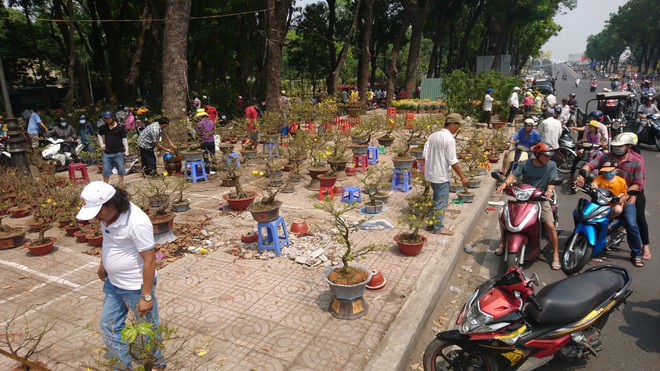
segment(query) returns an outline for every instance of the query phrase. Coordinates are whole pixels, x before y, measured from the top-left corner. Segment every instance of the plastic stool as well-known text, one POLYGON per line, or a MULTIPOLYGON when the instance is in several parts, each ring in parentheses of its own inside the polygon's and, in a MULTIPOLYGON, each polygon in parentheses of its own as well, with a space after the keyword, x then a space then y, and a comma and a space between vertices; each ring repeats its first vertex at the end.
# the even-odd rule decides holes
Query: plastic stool
POLYGON ((356 169, 356 170, 361 168, 361 171, 365 172, 368 167, 368 158, 367 154, 354 154, 353 157, 353 164, 356 169))
POLYGON ((367 151, 368 163, 371 165, 375 165, 379 162, 378 157, 378 147, 376 146, 369 146, 367 151))
POLYGON ((413 124, 415 118, 415 114, 413 113, 407 113, 406 115, 405 122, 405 126, 409 128, 411 128, 413 124))
POLYGON ((318 198, 319 201, 323 201, 326 191, 330 197, 334 198, 334 192, 333 187, 328 187, 320 186, 318 198))
POLYGON ((387 116, 396 116, 397 112, 396 108, 394 107, 388 107, 387 110, 387 116))
POLYGON ((361 118, 360 116, 354 117, 350 117, 350 115, 347 119, 347 121, 351 126, 355 126, 361 123, 361 118))
POLYGON ((360 188, 351 186, 348 186, 343 188, 341 202, 346 202, 350 203, 359 202, 361 201, 361 192, 360 188))
POLYGON ((405 194, 412 189, 412 185, 410 184, 411 176, 411 171, 409 170, 395 168, 393 172, 392 181, 391 191, 398 190, 402 190, 405 194))
POLYGON ((424 170, 425 164, 425 160, 423 159, 416 159, 413 163, 413 167, 417 168, 420 172, 423 172, 424 170))
POLYGON ((86 169, 86 165, 82 163, 73 163, 69 165, 68 170, 69 176, 69 180, 74 184, 88 183, 90 180, 86 169), (75 170, 80 170, 81 176, 79 179, 76 175, 75 170))
POLYGON ((262 154, 263 154, 269 158, 273 156, 273 153, 276 157, 280 158, 279 151, 279 144, 277 143, 263 143, 262 146, 262 154))
POLYGON ((289 238, 285 220, 281 216, 274 220, 269 222, 259 222, 257 231, 258 237, 258 251, 260 254, 263 249, 275 251, 276 256, 280 256, 282 244, 289 245, 289 238), (266 238, 265 240, 262 231, 265 227, 266 231, 266 238), (279 232, 280 225, 282 227, 283 237, 279 232))
POLYGON ((307 122, 305 127, 306 131, 311 132, 314 130, 314 124, 315 126, 314 122, 307 122))
POLYGON ((208 181, 204 162, 202 159, 197 161, 185 161, 184 174, 185 180, 192 180, 193 183, 197 183, 198 180, 203 180, 208 181), (201 174, 198 174, 197 170, 197 166, 201 166, 201 174))
POLYGON ((350 135, 351 128, 351 124, 345 119, 340 119, 339 126, 341 132, 345 135, 350 135))
POLYGON ((239 153, 235 152, 234 152, 227 154, 227 158, 226 160, 227 164, 232 164, 230 163, 235 162, 236 166, 236 168, 240 168, 240 162, 239 153))

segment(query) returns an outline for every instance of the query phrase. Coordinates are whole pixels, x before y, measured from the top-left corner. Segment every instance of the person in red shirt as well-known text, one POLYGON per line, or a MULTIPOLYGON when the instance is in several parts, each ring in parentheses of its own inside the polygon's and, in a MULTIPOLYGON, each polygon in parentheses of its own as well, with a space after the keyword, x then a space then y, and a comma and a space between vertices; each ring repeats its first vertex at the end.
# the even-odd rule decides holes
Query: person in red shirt
POLYGON ((248 140, 245 144, 245 148, 254 149, 258 143, 258 121, 257 123, 258 113, 256 108, 257 102, 252 100, 252 104, 248 106, 245 110, 245 116, 247 129, 249 133, 248 136, 248 140))
POLYGON ((203 104, 203 108, 204 110, 207 114, 209 118, 213 123, 217 123, 218 112, 217 111, 215 107, 209 105, 208 102, 203 104))

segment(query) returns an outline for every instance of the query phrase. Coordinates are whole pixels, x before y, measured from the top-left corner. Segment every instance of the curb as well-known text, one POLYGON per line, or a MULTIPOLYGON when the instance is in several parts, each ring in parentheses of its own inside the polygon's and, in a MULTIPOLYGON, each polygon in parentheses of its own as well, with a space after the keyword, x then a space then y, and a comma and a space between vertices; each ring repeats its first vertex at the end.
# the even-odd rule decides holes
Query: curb
MULTIPOLYGON (((405 370, 417 344, 418 333, 428 324, 434 307, 443 293, 454 270, 459 255, 463 253, 463 247, 467 237, 479 221, 479 217, 495 189, 495 180, 486 174, 482 181, 482 186, 476 194, 474 201, 468 210, 462 212, 455 226, 455 235, 446 243, 447 249, 437 248, 420 275, 415 286, 395 319, 389 327, 379 346, 373 354, 364 370, 370 371, 391 370, 405 370)), ((438 247, 445 241, 437 242, 438 247)))

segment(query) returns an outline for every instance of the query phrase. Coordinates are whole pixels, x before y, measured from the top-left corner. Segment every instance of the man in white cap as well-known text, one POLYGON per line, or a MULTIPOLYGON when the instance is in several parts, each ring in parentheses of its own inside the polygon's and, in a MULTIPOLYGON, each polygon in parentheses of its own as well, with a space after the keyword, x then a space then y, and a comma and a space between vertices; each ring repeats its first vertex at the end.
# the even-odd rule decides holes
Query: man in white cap
MULTIPOLYGON (((77 219, 82 220, 96 219, 100 222, 103 235, 102 256, 97 272, 98 278, 104 282, 103 291, 105 295, 100 321, 102 335, 109 354, 115 363, 112 367, 120 369, 131 369, 132 358, 129 352, 128 343, 122 340, 121 332, 124 327, 127 314, 130 309, 137 320, 150 322, 156 327, 159 322, 157 302, 155 295, 156 275, 155 245, 152 225, 149 218, 141 209, 131 202, 125 190, 100 181, 90 182, 83 190, 81 196, 83 205, 77 215, 77 219)), ((163 370, 165 366, 160 349, 156 349, 154 355, 157 360, 154 370, 163 370)))
POLYGON ((509 114, 507 122, 511 125, 515 124, 514 123, 515 117, 517 115, 519 107, 519 101, 518 92, 520 91, 520 87, 515 86, 512 93, 508 100, 509 110, 509 114))

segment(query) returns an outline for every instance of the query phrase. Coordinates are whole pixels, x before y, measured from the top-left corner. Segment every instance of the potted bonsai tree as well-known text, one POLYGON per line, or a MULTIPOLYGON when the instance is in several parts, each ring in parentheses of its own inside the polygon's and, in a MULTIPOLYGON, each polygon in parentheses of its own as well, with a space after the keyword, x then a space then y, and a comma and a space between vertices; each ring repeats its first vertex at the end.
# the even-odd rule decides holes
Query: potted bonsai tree
POLYGON ((397 222, 407 226, 410 231, 398 234, 393 237, 402 254, 409 256, 414 256, 420 253, 422 248, 427 240, 426 237, 419 234, 420 229, 434 225, 442 212, 434 207, 433 196, 430 190, 430 183, 420 178, 422 191, 407 198, 408 206, 402 213, 397 222))
POLYGON ((282 114, 279 110, 269 110, 258 119, 259 132, 261 136, 264 143, 277 143, 280 137, 280 134, 283 127, 287 126, 287 125, 282 114))
POLYGON ((160 234, 168 232, 173 228, 173 221, 176 215, 169 211, 171 198, 173 193, 176 188, 176 180, 172 177, 147 177, 147 186, 141 189, 139 193, 143 198, 147 200, 151 206, 151 212, 149 216, 153 226, 153 230, 154 234, 160 234))
POLYGON ((62 205, 56 201, 56 198, 52 198, 48 198, 43 200, 37 207, 33 216, 36 223, 35 226, 38 230, 38 237, 25 243, 25 247, 28 248, 33 255, 44 255, 48 253, 52 250, 53 246, 57 240, 55 237, 46 237, 45 232, 51 229, 56 218, 62 211, 62 205))
POLYGON ((273 165, 278 162, 272 157, 265 160, 263 169, 259 170, 253 170, 253 175, 265 178, 254 183, 262 190, 262 198, 258 201, 253 203, 246 208, 251 213, 254 220, 258 222, 267 222, 275 220, 279 217, 279 209, 283 203, 275 198, 280 192, 289 187, 290 179, 282 177, 281 166, 273 165))
POLYGON ((4 210, 0 210, 0 250, 5 249, 9 249, 24 245, 24 243, 26 232, 26 228, 13 227, 3 224, 2 220, 9 215, 6 211, 6 209, 2 209, 4 210))
POLYGON ((347 221, 345 213, 354 209, 355 205, 344 203, 336 204, 329 198, 325 198, 323 202, 316 202, 314 207, 329 214, 329 221, 333 227, 335 241, 342 245, 344 249, 340 254, 341 265, 328 267, 324 272, 323 278, 328 283, 333 299, 329 309, 333 316, 343 319, 354 319, 359 318, 367 314, 368 306, 362 298, 366 285, 370 281, 372 273, 370 269, 357 265, 351 265, 350 262, 384 246, 377 244, 369 244, 359 247, 355 246, 351 238, 351 234, 358 230, 358 226, 366 220, 354 222, 347 221), (358 302, 362 305, 351 305, 358 302))
MULTIPOLYGON (((363 192, 367 195, 369 200, 365 204, 365 212, 368 214, 376 214, 381 212, 385 202, 382 197, 379 197, 379 193, 385 193, 381 191, 388 185, 388 179, 390 179, 392 169, 385 166, 370 166, 362 178, 358 178, 362 186, 363 192)), ((388 198, 385 195, 385 200, 388 198)))
POLYGON ((429 132, 431 128, 424 120, 416 119, 411 119, 404 126, 395 132, 395 134, 399 140, 399 142, 394 149, 396 156, 392 158, 395 168, 400 169, 411 169, 416 158, 410 154, 411 147, 417 144, 425 137, 425 133, 429 132))
POLYGON ((391 146, 395 139, 393 134, 396 130, 402 126, 404 118, 404 116, 386 116, 385 123, 382 127, 384 134, 377 138, 379 144, 387 147, 391 146))
POLYGON ((183 212, 189 210, 190 200, 184 198, 184 191, 188 188, 190 183, 186 182, 184 178, 180 177, 176 177, 174 184, 173 193, 175 197, 171 203, 172 211, 177 212, 183 212))
POLYGON ((230 161, 221 168, 224 177, 223 182, 224 185, 234 187, 234 192, 223 195, 223 198, 227 203, 230 209, 236 211, 241 211, 246 210, 249 205, 253 202, 257 195, 255 191, 244 190, 242 182, 242 169, 245 167, 238 167, 238 163, 235 161, 230 161))

